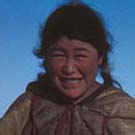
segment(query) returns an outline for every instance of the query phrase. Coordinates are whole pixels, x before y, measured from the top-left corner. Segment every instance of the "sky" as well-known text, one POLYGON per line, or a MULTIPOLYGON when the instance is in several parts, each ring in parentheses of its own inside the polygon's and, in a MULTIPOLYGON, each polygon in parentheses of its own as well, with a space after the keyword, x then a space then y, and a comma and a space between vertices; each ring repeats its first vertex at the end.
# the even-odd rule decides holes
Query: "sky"
MULTIPOLYGON (((34 47, 36 47, 39 41, 39 31, 40 27, 45 21, 47 17, 58 5, 63 3, 65 0, 24 0, 20 1, 16 0, 0 0, 0 94, 0 117, 2 117, 5 112, 18 96, 24 92, 26 87, 29 82, 36 79, 36 75, 42 70, 40 66, 40 61, 33 55, 32 51, 34 47)), ((130 96, 135 97, 135 60, 134 62, 135 54, 135 26, 135 19, 134 15, 135 11, 135 1, 133 0, 125 0, 83 0, 101 13, 105 21, 105 24, 108 30, 112 33, 114 39, 113 46, 114 44, 113 52, 110 56, 111 65, 112 69, 112 73, 115 79, 119 81, 123 87, 123 88, 130 96)))

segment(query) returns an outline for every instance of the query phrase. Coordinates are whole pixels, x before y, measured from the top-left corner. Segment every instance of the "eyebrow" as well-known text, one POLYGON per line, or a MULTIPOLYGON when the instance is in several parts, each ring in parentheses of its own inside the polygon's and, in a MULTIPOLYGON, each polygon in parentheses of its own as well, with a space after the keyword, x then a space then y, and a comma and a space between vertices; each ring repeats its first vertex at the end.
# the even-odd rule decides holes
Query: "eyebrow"
MULTIPOLYGON (((88 52, 89 53, 88 49, 86 48, 79 47, 81 48, 77 47, 79 48, 75 48, 75 52, 88 52)), ((57 47, 53 47, 48 50, 50 51, 60 51, 64 52, 64 49, 62 48, 57 47)))
POLYGON ((53 47, 48 49, 50 51, 64 51, 64 49, 62 48, 53 47))
POLYGON ((83 47, 79 48, 76 48, 75 51, 80 52, 84 51, 89 53, 89 51, 85 48, 81 48, 83 47))

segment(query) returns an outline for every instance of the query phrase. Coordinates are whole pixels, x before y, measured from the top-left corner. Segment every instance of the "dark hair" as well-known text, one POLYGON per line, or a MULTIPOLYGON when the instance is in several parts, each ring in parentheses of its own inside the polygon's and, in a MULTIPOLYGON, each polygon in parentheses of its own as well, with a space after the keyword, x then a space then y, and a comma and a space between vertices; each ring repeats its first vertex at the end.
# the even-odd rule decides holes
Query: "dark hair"
POLYGON ((99 68, 101 72, 101 75, 103 79, 105 84, 112 86, 115 81, 112 78, 108 60, 108 55, 110 51, 111 53, 112 48, 111 43, 108 37, 109 33, 105 28, 103 24, 103 20, 101 17, 100 13, 96 11, 87 5, 81 2, 77 2, 75 3, 67 3, 59 7, 53 12, 51 13, 46 22, 40 34, 40 43, 39 47, 35 51, 35 55, 39 58, 43 58, 43 66, 45 69, 45 59, 47 52, 48 47, 53 43, 57 41, 62 37, 64 36, 69 38, 70 39, 77 39, 86 42, 91 43, 93 46, 98 52, 99 56, 104 56, 103 62, 102 63, 99 68))

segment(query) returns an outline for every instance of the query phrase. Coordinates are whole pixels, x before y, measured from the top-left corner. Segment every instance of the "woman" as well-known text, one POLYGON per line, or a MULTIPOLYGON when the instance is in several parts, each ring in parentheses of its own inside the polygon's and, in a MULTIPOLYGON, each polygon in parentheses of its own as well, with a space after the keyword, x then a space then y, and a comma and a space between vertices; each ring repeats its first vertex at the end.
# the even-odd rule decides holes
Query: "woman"
POLYGON ((120 89, 116 88, 116 81, 113 80, 110 72, 108 59, 108 55, 111 51, 111 45, 108 38, 108 34, 103 25, 102 20, 97 12, 83 3, 68 3, 59 7, 49 16, 41 34, 40 46, 35 51, 36 56, 43 59, 43 66, 46 71, 46 73, 38 77, 38 80, 29 84, 25 93, 20 96, 12 105, 1 120, 0 125, 0 135, 134 135, 135 131, 135 101, 120 89), (96 80, 96 76, 99 71, 103 79, 103 84, 98 83, 96 80))

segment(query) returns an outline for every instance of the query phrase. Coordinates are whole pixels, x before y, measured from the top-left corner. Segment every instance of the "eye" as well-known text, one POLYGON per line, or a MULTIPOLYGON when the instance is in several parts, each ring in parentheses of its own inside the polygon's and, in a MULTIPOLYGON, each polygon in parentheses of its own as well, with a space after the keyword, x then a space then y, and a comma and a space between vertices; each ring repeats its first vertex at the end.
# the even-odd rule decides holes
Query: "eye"
POLYGON ((54 53, 49 55, 51 57, 64 57, 64 54, 54 53))
POLYGON ((76 53, 75 58, 80 59, 88 58, 87 57, 87 55, 83 54, 77 54, 76 53))
POLYGON ((49 57, 53 59, 61 59, 65 58, 65 54, 62 52, 56 51, 51 52, 49 53, 49 57))

